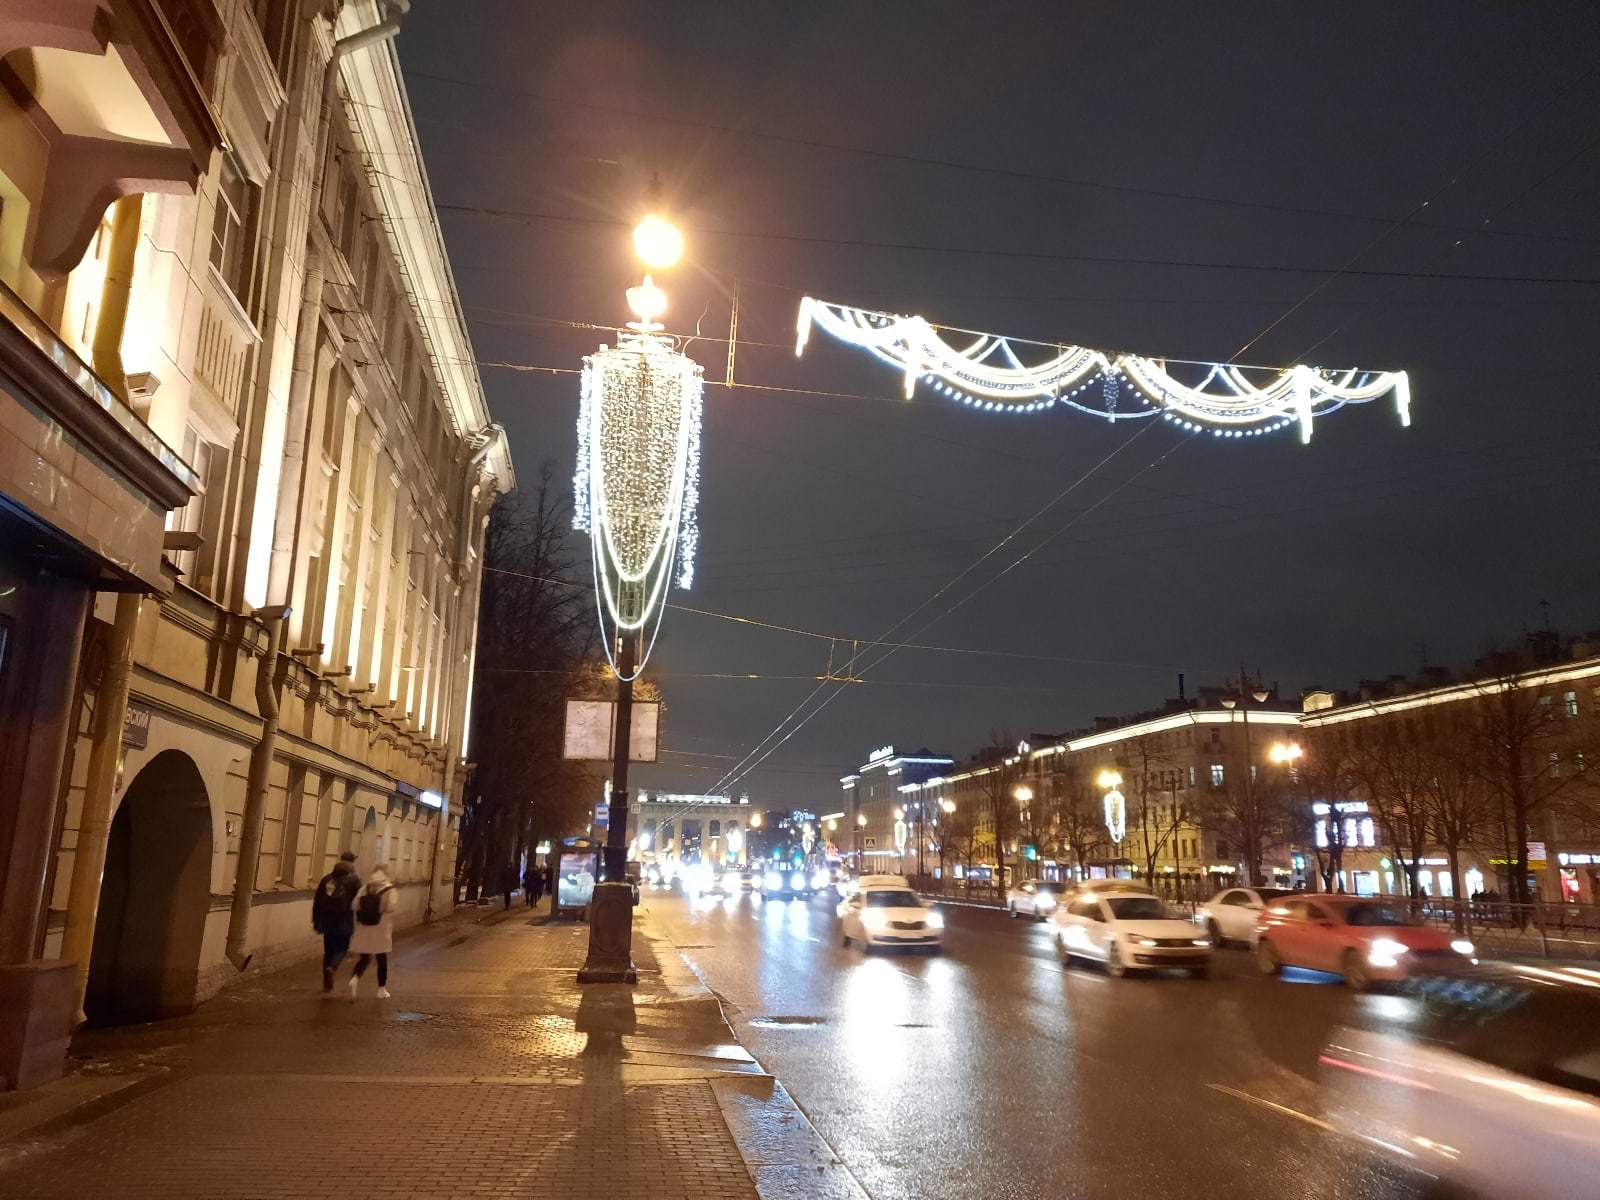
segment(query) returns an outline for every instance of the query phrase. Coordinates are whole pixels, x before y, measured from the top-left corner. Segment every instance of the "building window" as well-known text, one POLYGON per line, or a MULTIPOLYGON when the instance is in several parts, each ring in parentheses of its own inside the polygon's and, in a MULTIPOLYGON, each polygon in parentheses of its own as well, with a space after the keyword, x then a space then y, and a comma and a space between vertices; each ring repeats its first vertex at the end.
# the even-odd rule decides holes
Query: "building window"
POLYGON ((1548 753, 1549 774, 1553 777, 1557 777, 1561 775, 1560 757, 1559 752, 1552 751, 1548 753))
POLYGON ((1315 829, 1315 843, 1318 848, 1327 848, 1330 842, 1329 833, 1329 822, 1325 820, 1317 822, 1315 829))
MULTIPOLYGON (((194 469, 203 490, 194 496, 185 507, 169 514, 168 527, 171 531, 198 534, 202 532, 204 489, 209 478, 213 448, 198 432, 193 425, 186 425, 181 455, 184 461, 194 469)), ((200 551, 176 551, 172 556, 175 565, 187 576, 195 575, 200 551)), ((192 579, 189 586, 195 586, 192 579)))
POLYGON ((1197 786, 1197 768, 1193 765, 1189 765, 1187 769, 1187 782, 1186 786, 1191 789, 1197 786))
POLYGON ((1573 718, 1577 717, 1579 713, 1577 693, 1572 690, 1566 691, 1563 698, 1564 708, 1564 715, 1569 718, 1573 718))
POLYGON ((1224 785, 1225 777, 1225 769, 1223 764, 1219 763, 1214 763, 1210 765, 1210 778, 1211 786, 1219 788, 1224 785))
POLYGON ((245 176, 233 155, 224 155, 213 222, 210 261, 242 305, 247 301, 253 257, 249 243, 253 234, 257 189, 245 176))
POLYGON ((1372 817, 1365 817, 1361 819, 1359 828, 1360 832, 1361 845, 1370 848, 1375 846, 1375 825, 1372 817))

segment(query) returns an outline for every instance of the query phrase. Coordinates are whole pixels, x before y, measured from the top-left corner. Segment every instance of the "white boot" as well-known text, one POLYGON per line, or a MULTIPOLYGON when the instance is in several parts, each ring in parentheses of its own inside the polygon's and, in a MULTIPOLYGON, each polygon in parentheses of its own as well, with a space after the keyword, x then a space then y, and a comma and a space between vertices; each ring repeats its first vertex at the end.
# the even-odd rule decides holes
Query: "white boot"
POLYGON ((391 997, 391 994, 386 987, 380 987, 377 992, 377 998, 382 999, 387 999, 391 997))
POLYGON ((350 998, 353 1002, 357 997, 357 992, 359 984, 359 977, 353 975, 348 982, 348 989, 350 998))

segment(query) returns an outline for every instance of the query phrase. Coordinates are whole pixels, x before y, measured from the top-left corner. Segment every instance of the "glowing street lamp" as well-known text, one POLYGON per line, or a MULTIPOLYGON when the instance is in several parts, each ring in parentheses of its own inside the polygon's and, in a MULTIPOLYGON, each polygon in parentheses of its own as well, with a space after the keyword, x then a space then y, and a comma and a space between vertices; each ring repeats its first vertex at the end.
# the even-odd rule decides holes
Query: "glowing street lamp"
POLYGON ((941 810, 947 815, 953 814, 956 810, 957 806, 953 800, 947 798, 940 801, 941 810))
POLYGON ((1277 742, 1270 747, 1268 755, 1269 761, 1276 765, 1292 767, 1303 755, 1303 751, 1299 743, 1289 742, 1277 742))
POLYGON ((1107 791, 1119 788, 1123 781, 1120 772, 1112 768, 1101 769, 1097 776, 1096 783, 1103 791, 1107 791))
POLYGON ((1019 785, 1013 791, 1014 798, 1021 804, 1025 805, 1033 799, 1034 795, 1033 790, 1028 785, 1019 785))
POLYGON ((684 241, 681 233, 668 219, 656 214, 651 214, 644 217, 633 230, 633 243, 637 257, 648 267, 659 270, 674 266, 682 256, 684 241))
POLYGON ((865 827, 868 823, 866 815, 863 813, 858 815, 856 821, 858 827, 865 827))
POLYGON ((759 812, 753 812, 749 819, 750 828, 757 829, 761 828, 764 822, 763 814, 759 812))

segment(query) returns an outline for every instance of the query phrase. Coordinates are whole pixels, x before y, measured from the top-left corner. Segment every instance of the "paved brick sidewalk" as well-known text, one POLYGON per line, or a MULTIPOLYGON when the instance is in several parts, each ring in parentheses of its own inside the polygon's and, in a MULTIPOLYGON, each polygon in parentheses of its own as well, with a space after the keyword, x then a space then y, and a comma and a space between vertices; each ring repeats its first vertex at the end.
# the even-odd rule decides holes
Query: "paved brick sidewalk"
POLYGON ((586 949, 587 927, 543 924, 517 909, 468 911, 401 940, 391 961, 391 1000, 379 1002, 370 970, 359 1000, 322 998, 314 962, 230 988, 191 1017, 127 1029, 88 1032, 76 1039, 73 1077, 0 1109, 0 1197, 252 1198, 338 1196, 340 1200, 600 1195, 623 1200, 756 1197, 752 1174, 771 1170, 765 1161, 748 1167, 728 1123, 773 1104, 774 1085, 733 1041, 715 998, 698 988, 678 957, 643 933, 635 937, 640 987, 576 986, 575 973, 586 949))

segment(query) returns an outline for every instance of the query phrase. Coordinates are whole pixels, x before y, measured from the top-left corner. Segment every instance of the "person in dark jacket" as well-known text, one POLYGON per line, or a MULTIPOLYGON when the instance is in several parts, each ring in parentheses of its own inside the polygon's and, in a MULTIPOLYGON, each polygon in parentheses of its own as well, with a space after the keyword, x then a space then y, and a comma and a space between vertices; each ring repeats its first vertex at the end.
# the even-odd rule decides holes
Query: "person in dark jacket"
POLYGON ((520 874, 515 863, 510 863, 503 869, 501 881, 504 898, 504 906, 508 911, 511 905, 512 898, 518 887, 520 879, 520 874))
POLYGON ((530 908, 537 904, 539 897, 539 868, 530 860, 523 874, 522 881, 526 905, 530 908))
POLYGON ((353 902, 362 885, 354 867, 355 855, 348 851, 343 854, 330 873, 324 876, 317 886, 312 909, 312 922, 314 930, 322 935, 324 943, 323 968, 323 993, 330 993, 333 987, 333 975, 348 952, 354 927, 353 902))

